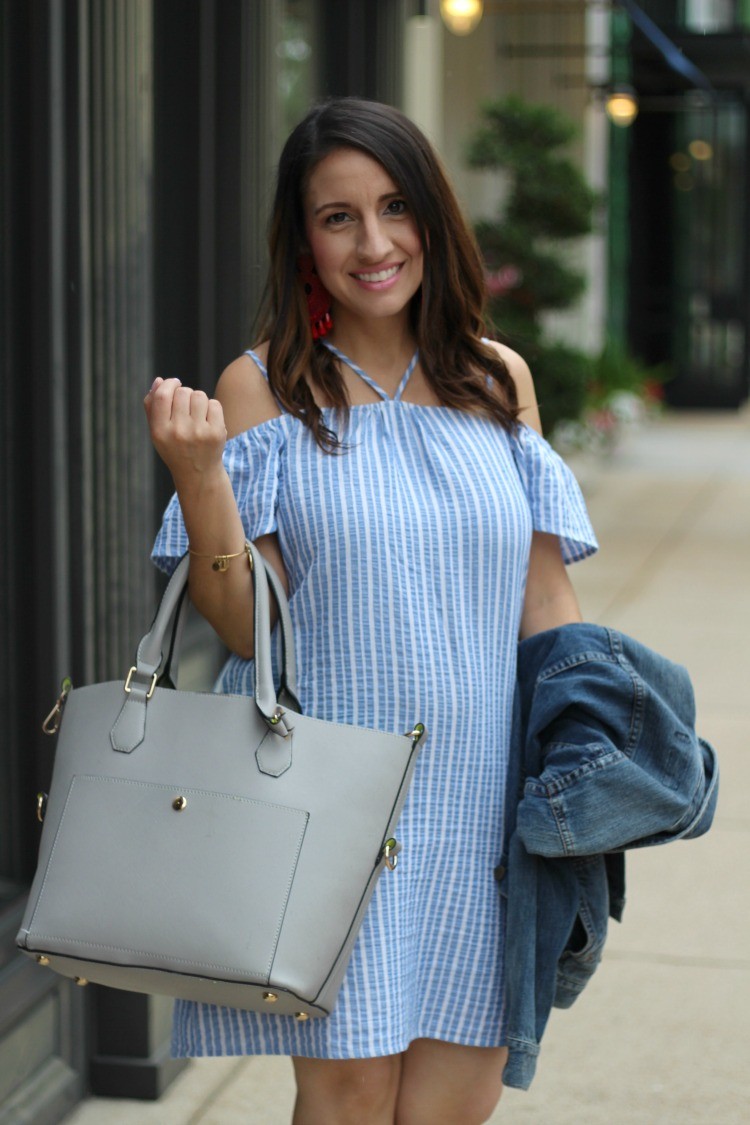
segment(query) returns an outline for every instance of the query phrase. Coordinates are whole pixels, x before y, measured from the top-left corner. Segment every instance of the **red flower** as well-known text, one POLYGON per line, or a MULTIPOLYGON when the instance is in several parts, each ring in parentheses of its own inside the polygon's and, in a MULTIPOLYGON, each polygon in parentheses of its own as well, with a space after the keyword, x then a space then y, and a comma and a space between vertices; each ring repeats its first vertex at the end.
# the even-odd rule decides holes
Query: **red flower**
POLYGON ((664 387, 660 382, 653 380, 647 380, 643 386, 643 395, 647 402, 662 402, 665 396, 664 387))
POLYGON ((518 287, 522 280, 522 275, 519 269, 513 265, 506 265, 496 270, 490 271, 485 271, 485 279, 487 290, 490 296, 497 297, 502 296, 509 291, 518 287))

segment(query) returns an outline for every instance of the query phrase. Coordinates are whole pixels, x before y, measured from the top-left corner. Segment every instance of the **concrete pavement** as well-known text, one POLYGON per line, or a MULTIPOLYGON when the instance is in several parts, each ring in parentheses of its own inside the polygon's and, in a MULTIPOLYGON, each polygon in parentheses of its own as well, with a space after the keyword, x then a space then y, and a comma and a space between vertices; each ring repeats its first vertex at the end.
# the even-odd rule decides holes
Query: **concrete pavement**
MULTIPOLYGON (((532 1125, 738 1125, 750 1119, 750 1081, 747 1055, 750 1003, 750 911, 748 894, 750 686, 750 414, 671 414, 631 435, 609 461, 574 460, 601 544, 600 555, 572 569, 585 618, 619 628, 689 668, 696 689, 699 732, 719 750, 722 777, 718 812, 712 831, 701 839, 633 853, 628 857, 628 901, 622 925, 612 924, 602 966, 572 1009, 554 1012, 544 1039, 537 1076, 529 1093, 508 1090, 491 1122, 532 1125)), ((285 1059, 197 1060, 157 1104, 89 1098, 66 1119, 72 1125, 289 1125, 294 1094, 290 1063, 285 1059)))

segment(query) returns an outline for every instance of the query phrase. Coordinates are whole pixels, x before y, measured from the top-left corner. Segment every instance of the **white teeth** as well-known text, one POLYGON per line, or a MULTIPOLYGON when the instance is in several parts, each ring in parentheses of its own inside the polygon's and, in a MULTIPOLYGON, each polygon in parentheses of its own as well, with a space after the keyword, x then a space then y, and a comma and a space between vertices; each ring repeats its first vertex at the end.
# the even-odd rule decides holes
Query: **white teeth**
POLYGON ((387 280, 396 274, 400 267, 395 266, 373 273, 359 273, 355 275, 358 279, 368 282, 378 282, 387 280))

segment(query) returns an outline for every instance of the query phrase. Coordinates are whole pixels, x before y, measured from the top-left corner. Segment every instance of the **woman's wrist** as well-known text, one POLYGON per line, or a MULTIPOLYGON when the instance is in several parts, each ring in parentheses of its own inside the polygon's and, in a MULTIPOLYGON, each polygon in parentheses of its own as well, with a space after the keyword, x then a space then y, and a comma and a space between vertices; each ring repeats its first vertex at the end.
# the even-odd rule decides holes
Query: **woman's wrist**
POLYGON ((246 538, 230 479, 222 463, 213 471, 187 475, 174 481, 188 536, 190 554, 197 560, 202 559, 211 565, 218 561, 216 569, 225 572, 227 568, 226 560, 244 554, 246 538))
POLYGON ((203 552, 195 550, 190 546, 188 548, 188 554, 192 557, 209 561, 211 565, 211 569, 216 572, 226 573, 229 567, 230 561, 245 556, 252 567, 252 559, 249 542, 246 540, 243 548, 239 551, 235 551, 228 553, 223 553, 203 552))
POLYGON ((171 470, 174 484, 181 502, 203 497, 220 495, 228 489, 231 493, 231 482, 222 461, 205 468, 198 468, 193 465, 171 470))

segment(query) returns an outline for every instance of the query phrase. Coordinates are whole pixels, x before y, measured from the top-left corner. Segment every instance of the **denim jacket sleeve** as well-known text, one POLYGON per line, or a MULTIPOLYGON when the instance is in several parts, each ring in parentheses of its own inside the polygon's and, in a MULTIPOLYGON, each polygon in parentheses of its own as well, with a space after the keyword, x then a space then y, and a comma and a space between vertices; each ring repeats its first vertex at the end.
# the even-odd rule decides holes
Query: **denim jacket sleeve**
POLYGON ((549 856, 590 855, 702 835, 711 825, 718 795, 718 770, 715 750, 695 733, 695 698, 687 671, 625 635, 599 626, 577 623, 531 637, 519 645, 519 673, 528 716, 525 733, 527 762, 526 781, 518 812, 518 831, 529 852, 549 856))

